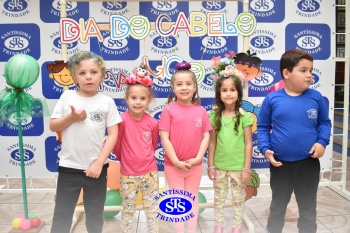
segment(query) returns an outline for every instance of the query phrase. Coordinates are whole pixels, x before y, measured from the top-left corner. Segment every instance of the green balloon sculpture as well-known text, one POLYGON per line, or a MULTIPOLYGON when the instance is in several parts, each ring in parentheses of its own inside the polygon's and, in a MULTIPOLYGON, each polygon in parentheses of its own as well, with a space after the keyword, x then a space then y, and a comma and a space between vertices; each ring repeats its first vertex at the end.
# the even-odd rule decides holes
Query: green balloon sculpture
POLYGON ((9 121, 10 123, 18 125, 18 131, 20 155, 20 159, 22 183, 22 188, 24 208, 25 218, 28 219, 28 210, 26 186, 26 181, 24 161, 23 142, 22 127, 22 123, 26 123, 34 114, 43 115, 43 106, 40 100, 34 98, 29 94, 24 91, 24 89, 29 87, 35 83, 38 78, 40 69, 37 60, 30 56, 25 54, 16 54, 9 59, 5 66, 5 70, 4 75, 6 79, 6 83, 13 88, 7 87, 0 92, 0 127, 5 122, 9 121))

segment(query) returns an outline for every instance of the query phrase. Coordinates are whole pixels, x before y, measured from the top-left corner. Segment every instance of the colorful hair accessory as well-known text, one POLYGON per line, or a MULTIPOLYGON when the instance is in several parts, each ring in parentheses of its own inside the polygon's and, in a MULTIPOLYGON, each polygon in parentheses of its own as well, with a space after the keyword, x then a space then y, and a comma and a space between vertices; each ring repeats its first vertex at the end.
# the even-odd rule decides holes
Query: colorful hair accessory
POLYGON ((181 61, 183 62, 177 63, 175 68, 177 69, 175 70, 189 70, 191 68, 191 64, 185 61, 181 61))
POLYGON ((133 74, 127 77, 125 81, 126 84, 134 84, 139 83, 149 87, 152 87, 153 83, 154 83, 152 79, 150 77, 150 73, 146 68, 143 63, 140 66, 135 68, 132 73, 134 73, 133 74))
POLYGON ((247 77, 239 70, 235 67, 234 59, 236 55, 233 51, 229 51, 229 54, 225 54, 225 58, 221 58, 221 56, 215 57, 212 58, 212 75, 214 79, 214 81, 216 81, 221 77, 219 76, 228 77, 231 75, 238 77, 244 85, 247 81, 247 77))

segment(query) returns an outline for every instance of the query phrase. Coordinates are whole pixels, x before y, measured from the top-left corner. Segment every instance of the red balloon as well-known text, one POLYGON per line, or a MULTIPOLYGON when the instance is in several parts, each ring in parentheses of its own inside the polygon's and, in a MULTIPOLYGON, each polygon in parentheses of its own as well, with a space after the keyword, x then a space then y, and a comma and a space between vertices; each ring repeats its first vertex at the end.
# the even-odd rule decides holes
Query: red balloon
POLYGON ((36 217, 35 217, 30 220, 31 222, 31 226, 34 228, 36 228, 40 226, 41 222, 40 218, 36 217))
POLYGON ((120 188, 120 163, 116 162, 109 162, 109 166, 107 170, 107 187, 112 190, 119 190, 120 188))

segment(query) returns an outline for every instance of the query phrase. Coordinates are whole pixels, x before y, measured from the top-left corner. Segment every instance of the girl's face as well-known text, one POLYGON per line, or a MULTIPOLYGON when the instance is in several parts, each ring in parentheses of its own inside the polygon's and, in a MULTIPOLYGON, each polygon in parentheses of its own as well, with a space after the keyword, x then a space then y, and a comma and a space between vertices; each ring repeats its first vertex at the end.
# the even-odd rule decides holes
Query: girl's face
POLYGON ((134 85, 130 85, 125 99, 129 108, 129 112, 131 116, 135 119, 141 119, 144 113, 144 112, 152 100, 151 94, 148 88, 144 86, 141 84, 138 84, 134 85))
POLYGON ((92 59, 86 59, 82 60, 78 66, 74 69, 74 73, 73 78, 75 83, 79 85, 79 89, 78 93, 82 96, 87 97, 95 96, 93 95, 97 94, 97 89, 104 77, 104 73, 103 75, 102 72, 100 65, 96 63, 94 58, 90 58, 92 59))
POLYGON ((226 109, 234 109, 235 106, 238 99, 238 92, 232 79, 233 78, 228 78, 224 80, 223 80, 222 84, 220 88, 220 96, 221 100, 224 104, 226 109))
POLYGON ((177 102, 178 102, 183 105, 190 105, 193 98, 196 92, 196 86, 194 82, 192 77, 187 73, 179 73, 174 77, 174 80, 172 84, 172 88, 177 98, 177 102))

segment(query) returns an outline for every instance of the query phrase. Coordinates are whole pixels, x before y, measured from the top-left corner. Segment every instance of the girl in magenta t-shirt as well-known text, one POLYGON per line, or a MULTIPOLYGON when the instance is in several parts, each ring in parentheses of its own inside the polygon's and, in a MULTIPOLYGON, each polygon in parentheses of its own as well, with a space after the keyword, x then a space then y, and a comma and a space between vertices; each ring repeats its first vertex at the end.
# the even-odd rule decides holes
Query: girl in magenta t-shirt
MULTIPOLYGON (((192 233, 196 232, 196 225, 198 214, 198 195, 199 187, 202 175, 202 159, 208 147, 209 141, 209 132, 212 128, 206 111, 204 107, 200 105, 200 99, 198 95, 198 88, 195 76, 193 72, 189 70, 191 66, 188 62, 182 62, 176 65, 177 70, 173 75, 171 79, 171 88, 175 95, 174 103, 171 92, 166 107, 163 109, 159 125, 161 142, 165 153, 165 161, 164 172, 170 189, 184 190, 192 195, 192 207, 191 212, 194 216, 187 221, 187 232, 192 233)), ((176 232, 184 233, 184 223, 178 222, 174 225, 176 232)))
POLYGON ((154 155, 158 142, 158 122, 155 118, 144 112, 152 100, 152 91, 151 87, 154 82, 149 77, 149 72, 142 66, 135 68, 132 76, 126 78, 126 82, 127 86, 125 99, 127 103, 129 110, 121 115, 123 121, 119 125, 119 133, 117 143, 114 149, 116 155, 121 164, 120 193, 123 199, 122 204, 123 207, 121 221, 121 228, 123 233, 132 232, 132 222, 139 190, 141 191, 143 207, 147 218, 148 232, 153 233, 158 232, 158 221, 157 217, 158 203, 155 198, 158 194, 159 185, 156 161, 154 155))

